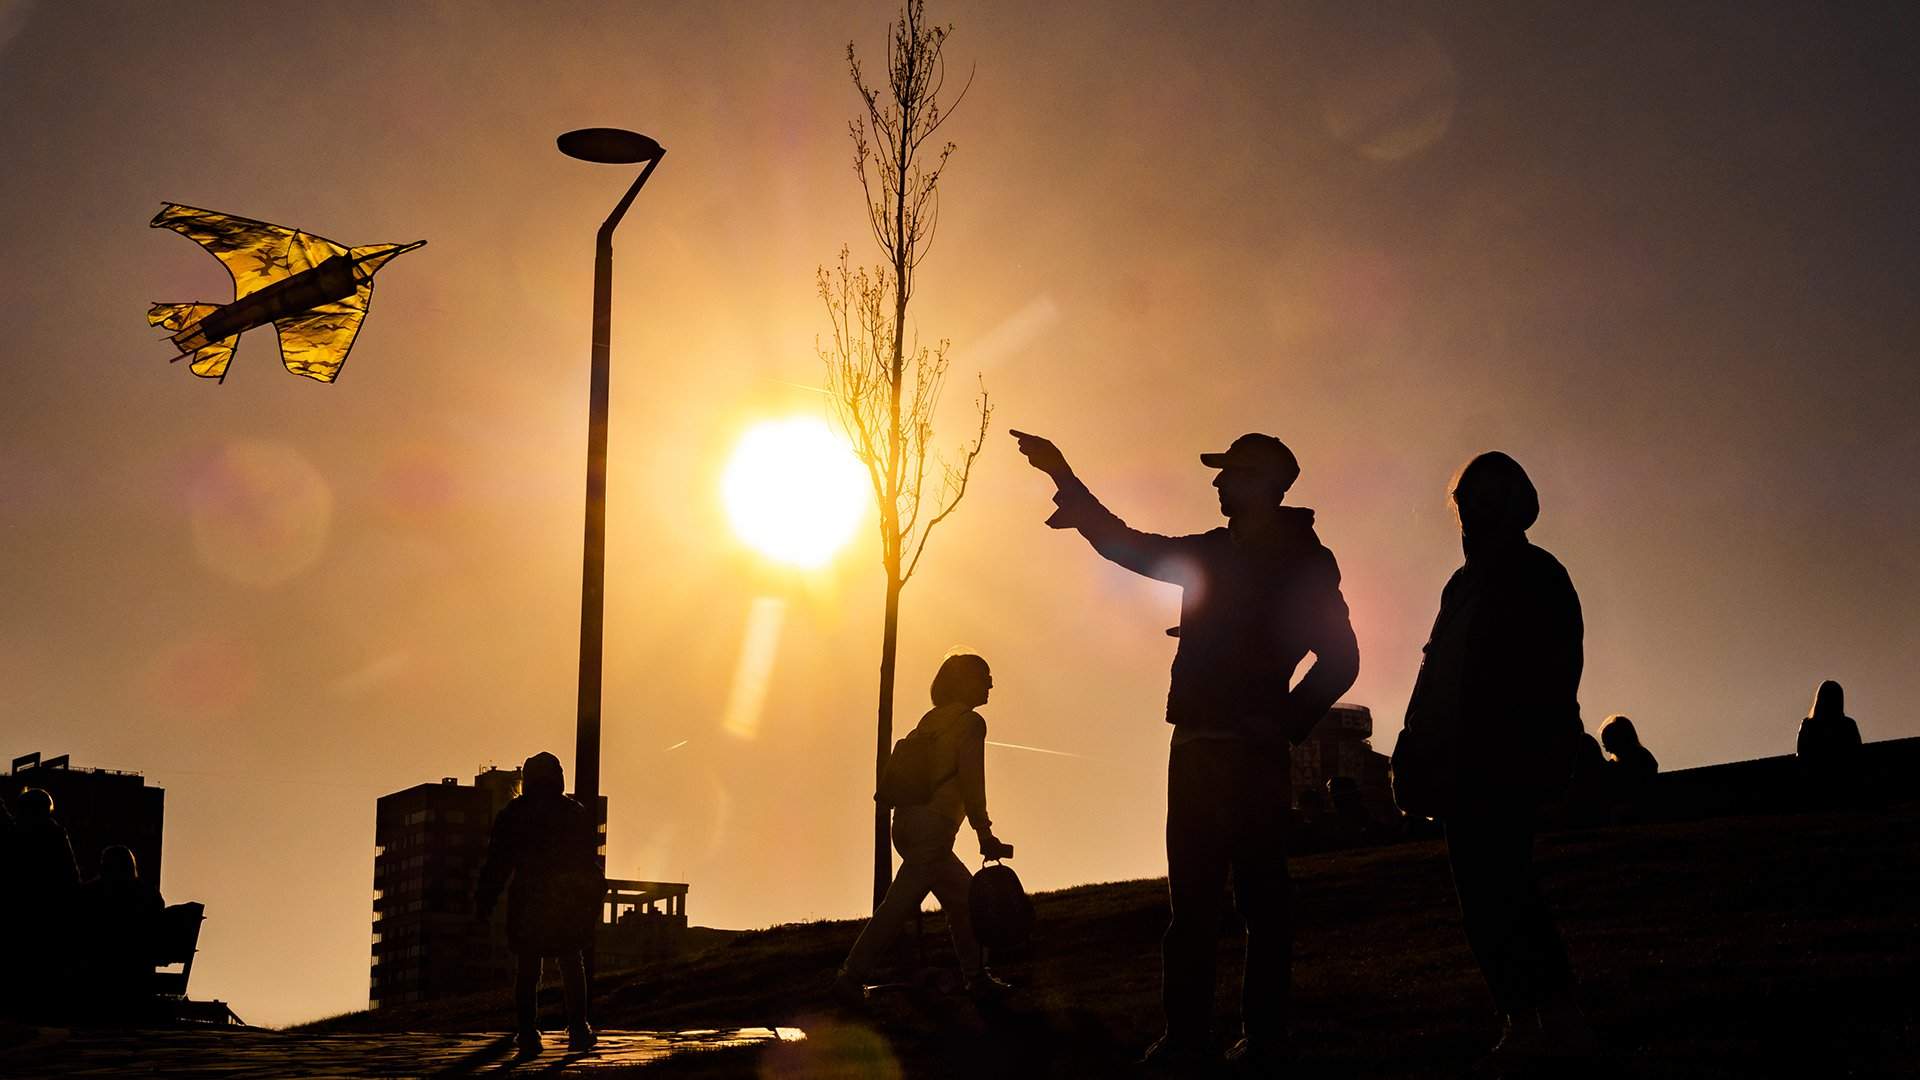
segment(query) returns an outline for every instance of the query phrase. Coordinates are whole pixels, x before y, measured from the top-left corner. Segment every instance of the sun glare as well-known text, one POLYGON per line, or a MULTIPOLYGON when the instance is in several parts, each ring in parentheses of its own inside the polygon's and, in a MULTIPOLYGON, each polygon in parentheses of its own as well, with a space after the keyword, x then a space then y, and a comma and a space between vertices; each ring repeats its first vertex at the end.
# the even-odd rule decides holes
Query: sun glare
POLYGON ((740 537, 757 550, 776 561, 807 568, 820 567, 851 539, 861 520, 868 495, 868 481, 864 470, 844 441, 822 420, 805 417, 761 423, 744 433, 722 477, 722 497, 730 521, 740 537))

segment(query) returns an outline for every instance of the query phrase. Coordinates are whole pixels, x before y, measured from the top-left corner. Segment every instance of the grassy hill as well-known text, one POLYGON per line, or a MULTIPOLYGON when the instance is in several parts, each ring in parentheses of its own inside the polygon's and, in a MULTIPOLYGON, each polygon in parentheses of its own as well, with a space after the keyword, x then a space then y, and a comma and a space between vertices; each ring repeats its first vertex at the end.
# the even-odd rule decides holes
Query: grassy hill
MULTIPOLYGON (((1543 887, 1559 914, 1580 980, 1580 995, 1609 1049, 1605 1074, 1649 1077, 1920 1076, 1920 804, 1883 811, 1736 818, 1549 835, 1539 845, 1543 887)), ((810 1039, 768 1050, 702 1054, 647 1071, 647 1075, 913 1077, 998 1075, 1084 1077, 1116 1075, 1158 1031, 1158 939, 1166 917, 1163 879, 1084 886, 1038 896, 1036 937, 1024 954, 996 961, 995 968, 1022 989, 1007 1006, 984 1014, 962 1000, 927 1009, 898 994, 855 1012, 833 1005, 826 984, 858 928, 851 921, 778 926, 654 969, 603 975, 596 1014, 603 1027, 674 1029, 781 1024, 804 1028, 810 1039)), ((1428 842, 1297 858, 1296 1035, 1302 1057, 1297 1076, 1457 1076, 1496 1036, 1491 1006, 1464 942, 1441 844, 1428 842)), ((499 1030, 510 1015, 502 993, 331 1018, 319 1030, 499 1030)), ((1238 951, 1222 936, 1222 975, 1238 976, 1238 951)), ((1234 1024, 1234 996, 1221 994, 1220 1025, 1234 1024)))

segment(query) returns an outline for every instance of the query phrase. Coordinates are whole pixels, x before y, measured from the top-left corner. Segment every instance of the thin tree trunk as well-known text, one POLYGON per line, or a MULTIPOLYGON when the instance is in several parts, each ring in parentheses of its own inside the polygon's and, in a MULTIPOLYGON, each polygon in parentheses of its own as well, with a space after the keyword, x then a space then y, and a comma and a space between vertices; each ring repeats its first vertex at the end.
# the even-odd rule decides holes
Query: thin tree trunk
MULTIPOLYGON (((878 710, 878 731, 876 749, 876 791, 890 755, 892 741, 892 725, 899 608, 901 585, 895 572, 890 569, 885 601, 878 710)), ((889 809, 875 801, 875 833, 873 907, 876 911, 884 898, 892 877, 889 809)))

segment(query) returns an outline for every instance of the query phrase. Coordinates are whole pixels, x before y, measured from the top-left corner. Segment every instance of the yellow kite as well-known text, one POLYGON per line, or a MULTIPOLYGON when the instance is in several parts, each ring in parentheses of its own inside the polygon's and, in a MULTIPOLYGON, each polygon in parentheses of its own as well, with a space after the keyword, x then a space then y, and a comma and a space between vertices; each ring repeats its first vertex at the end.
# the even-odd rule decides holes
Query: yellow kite
POLYGON ((154 303, 148 313, 149 323, 173 332, 170 338, 182 356, 192 355, 191 369, 198 376, 223 380, 241 332, 272 322, 278 334, 283 363, 290 372, 324 382, 335 381, 369 307, 374 275, 391 258, 424 245, 427 241, 348 248, 311 233, 245 218, 167 202, 151 223, 152 227, 172 229, 202 245, 226 267, 235 282, 235 301, 224 305, 201 303, 154 303))

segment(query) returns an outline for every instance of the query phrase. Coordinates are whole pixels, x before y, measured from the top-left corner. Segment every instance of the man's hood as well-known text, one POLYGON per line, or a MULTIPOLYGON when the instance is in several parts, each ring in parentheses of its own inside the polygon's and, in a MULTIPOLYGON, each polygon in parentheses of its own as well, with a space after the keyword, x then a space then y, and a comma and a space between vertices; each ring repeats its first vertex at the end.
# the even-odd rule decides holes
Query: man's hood
POLYGON ((1320 542, 1314 530, 1314 512, 1311 508, 1282 506, 1275 509, 1271 514, 1246 514, 1229 522, 1229 532, 1238 543, 1267 543, 1291 549, 1302 546, 1318 546, 1320 542))

